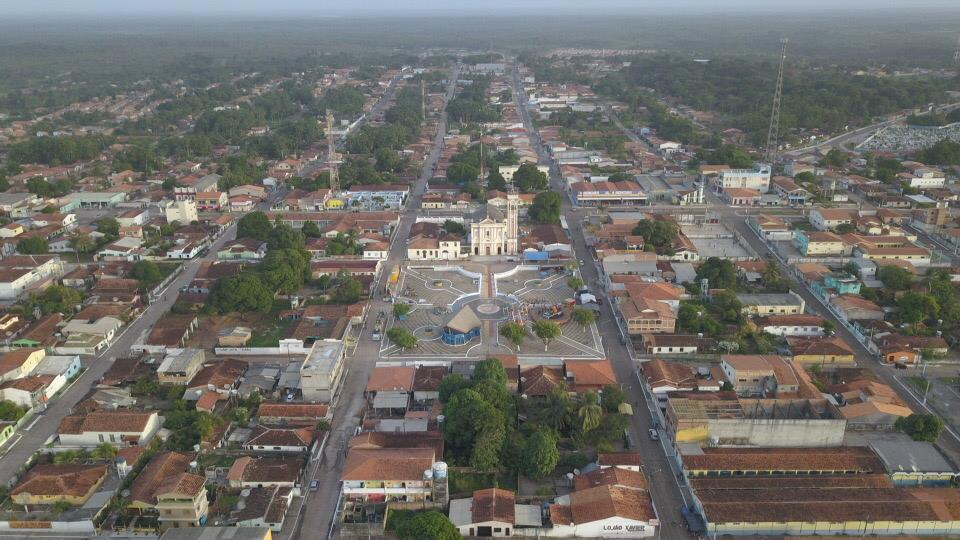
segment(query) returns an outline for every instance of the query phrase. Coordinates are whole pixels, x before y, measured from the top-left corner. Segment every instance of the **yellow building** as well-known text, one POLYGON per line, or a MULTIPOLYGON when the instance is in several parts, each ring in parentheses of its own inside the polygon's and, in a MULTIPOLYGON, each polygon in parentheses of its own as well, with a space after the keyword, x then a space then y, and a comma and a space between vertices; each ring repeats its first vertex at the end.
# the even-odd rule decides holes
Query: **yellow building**
POLYGON ((788 338, 788 342, 793 355, 793 361, 805 366, 818 365, 855 365, 854 351, 840 338, 835 336, 823 338, 806 338, 802 337, 788 338))
POLYGON ((325 208, 333 210, 343 209, 347 203, 343 200, 338 198, 328 198, 324 203, 325 208))
POLYGON ((81 506, 93 495, 106 479, 108 466, 106 464, 90 465, 66 464, 62 465, 50 464, 36 465, 27 473, 22 481, 11 493, 11 499, 16 503, 22 505, 49 505, 61 502, 65 502, 75 506, 81 506))
POLYGON ((0 382, 19 378, 24 376, 34 370, 41 361, 45 358, 46 354, 45 349, 24 348, 20 348, 4 354, 0 357, 0 382))

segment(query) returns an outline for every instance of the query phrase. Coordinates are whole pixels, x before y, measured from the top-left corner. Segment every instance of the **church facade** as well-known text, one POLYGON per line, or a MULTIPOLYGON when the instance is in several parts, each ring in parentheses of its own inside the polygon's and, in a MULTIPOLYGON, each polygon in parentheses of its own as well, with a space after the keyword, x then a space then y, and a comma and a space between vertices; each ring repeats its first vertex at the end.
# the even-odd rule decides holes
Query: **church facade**
POLYGON ((516 255, 519 251, 518 230, 518 219, 520 202, 519 197, 516 193, 508 193, 505 213, 492 205, 487 205, 487 217, 480 221, 471 224, 470 243, 470 254, 478 256, 516 255))

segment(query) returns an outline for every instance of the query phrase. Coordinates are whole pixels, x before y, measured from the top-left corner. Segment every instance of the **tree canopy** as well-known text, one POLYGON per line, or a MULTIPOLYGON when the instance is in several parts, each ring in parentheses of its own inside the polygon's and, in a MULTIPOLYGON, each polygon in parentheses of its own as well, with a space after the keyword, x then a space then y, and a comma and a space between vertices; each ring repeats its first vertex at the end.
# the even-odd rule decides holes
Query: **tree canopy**
POLYGON ((562 198, 559 193, 551 191, 543 191, 536 195, 532 204, 528 211, 528 215, 532 221, 542 224, 559 224, 562 205, 562 198))
POLYGON ((916 441, 934 442, 938 439, 945 429, 945 425, 939 416, 932 414, 911 414, 910 416, 898 418, 895 423, 895 428, 907 434, 916 441))
POLYGON ((458 530, 445 514, 436 510, 419 513, 397 525, 396 534, 399 540, 458 540, 462 537, 458 530))

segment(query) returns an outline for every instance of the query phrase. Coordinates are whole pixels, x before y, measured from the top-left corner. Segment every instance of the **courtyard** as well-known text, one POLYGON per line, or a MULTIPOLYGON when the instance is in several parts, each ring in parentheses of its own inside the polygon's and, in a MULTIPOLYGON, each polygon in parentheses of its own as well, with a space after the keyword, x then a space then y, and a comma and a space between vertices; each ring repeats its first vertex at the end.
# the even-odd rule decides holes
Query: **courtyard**
POLYGON ((409 312, 401 316, 389 316, 388 328, 402 328, 417 338, 414 347, 402 348, 385 338, 381 344, 380 361, 434 360, 476 358, 480 359, 496 355, 514 355, 530 357, 604 358, 601 340, 595 324, 578 324, 573 319, 575 291, 568 285, 573 271, 559 266, 542 271, 538 267, 479 263, 467 263, 462 267, 409 267, 401 269, 394 301, 409 305, 409 312), (548 342, 545 350, 544 343, 533 334, 532 323, 539 319, 549 319, 560 327, 562 335, 548 342), (528 335, 518 347, 499 336, 500 325, 511 321, 524 324, 528 335))

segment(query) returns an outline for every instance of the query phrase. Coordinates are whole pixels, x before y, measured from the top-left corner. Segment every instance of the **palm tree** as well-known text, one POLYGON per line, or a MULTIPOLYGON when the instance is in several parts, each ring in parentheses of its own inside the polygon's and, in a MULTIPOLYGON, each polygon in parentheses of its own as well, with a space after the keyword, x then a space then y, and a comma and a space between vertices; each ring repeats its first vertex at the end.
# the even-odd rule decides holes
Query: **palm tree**
POLYGON ((586 393, 583 398, 583 401, 578 412, 581 422, 582 429, 585 433, 591 431, 600 425, 603 413, 596 393, 591 391, 586 393))
POLYGON ((91 452, 91 457, 95 459, 112 459, 117 455, 118 451, 116 447, 109 443, 106 442, 99 445, 93 450, 91 452))
POLYGON ((542 417, 540 420, 557 431, 562 432, 569 422, 570 412, 570 399, 566 390, 562 386, 553 389, 546 397, 540 412, 542 417))

